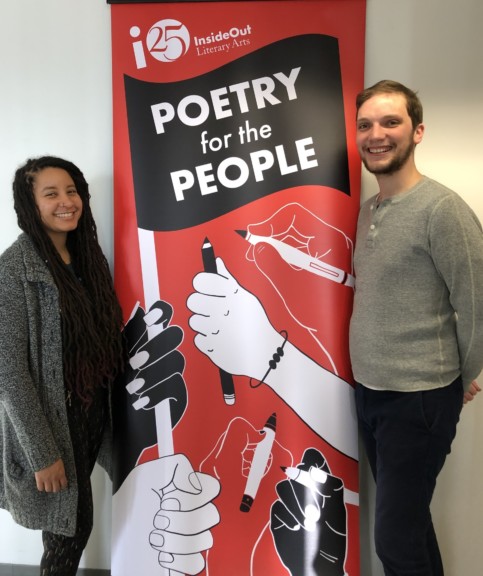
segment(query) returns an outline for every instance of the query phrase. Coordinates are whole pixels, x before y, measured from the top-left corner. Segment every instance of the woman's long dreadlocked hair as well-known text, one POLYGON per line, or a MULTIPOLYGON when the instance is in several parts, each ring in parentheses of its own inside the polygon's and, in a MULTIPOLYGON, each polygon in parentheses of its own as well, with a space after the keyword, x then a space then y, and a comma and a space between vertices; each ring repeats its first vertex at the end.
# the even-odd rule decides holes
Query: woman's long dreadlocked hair
POLYGON ((89 204, 90 196, 87 183, 79 168, 67 160, 49 156, 29 160, 16 171, 13 186, 14 205, 19 227, 30 237, 39 253, 49 268, 59 292, 62 324, 64 377, 67 388, 79 396, 87 406, 91 403, 95 390, 112 382, 124 367, 124 353, 122 335, 122 312, 115 293, 107 261, 99 245, 96 227, 89 204), (74 263, 76 273, 81 279, 81 283, 65 265, 53 244, 42 222, 35 200, 33 189, 36 175, 42 170, 50 167, 63 169, 71 176, 83 204, 83 210, 76 230, 68 232, 67 245, 74 263))

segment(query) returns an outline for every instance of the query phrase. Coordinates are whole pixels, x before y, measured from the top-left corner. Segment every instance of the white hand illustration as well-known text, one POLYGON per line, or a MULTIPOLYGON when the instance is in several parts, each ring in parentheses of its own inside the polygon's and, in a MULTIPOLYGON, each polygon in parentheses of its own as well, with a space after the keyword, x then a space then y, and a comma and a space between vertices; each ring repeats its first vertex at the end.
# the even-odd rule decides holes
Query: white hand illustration
POLYGON ((112 553, 113 563, 111 568, 113 576, 133 576, 131 574, 160 575, 160 567, 190 575, 197 574, 204 569, 205 562, 201 553, 213 545, 210 529, 219 522, 219 514, 212 500, 218 495, 220 488, 218 480, 206 474, 194 471, 188 459, 181 453, 137 465, 127 477, 113 498, 112 553))

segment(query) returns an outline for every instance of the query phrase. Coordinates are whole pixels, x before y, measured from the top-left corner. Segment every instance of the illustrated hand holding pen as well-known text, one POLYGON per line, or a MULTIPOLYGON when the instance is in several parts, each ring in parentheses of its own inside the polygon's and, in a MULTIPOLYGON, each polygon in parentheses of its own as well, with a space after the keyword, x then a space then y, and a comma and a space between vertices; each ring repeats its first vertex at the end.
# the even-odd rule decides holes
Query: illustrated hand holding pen
POLYGON ((256 425, 242 417, 235 417, 230 422, 200 466, 201 471, 211 474, 215 474, 220 481, 222 489, 217 502, 220 510, 230 510, 214 535, 216 544, 209 552, 207 559, 207 572, 212 576, 225 576, 232 573, 247 575, 252 574, 251 565, 252 555, 261 535, 267 528, 267 520, 270 514, 270 506, 276 496, 275 485, 285 476, 280 465, 294 461, 291 454, 276 438, 277 416, 268 409, 266 415, 257 421, 256 425), (232 560, 233 570, 227 565, 228 557, 232 560))
POLYGON ((353 293, 354 278, 353 273, 353 243, 345 233, 324 221, 298 203, 291 203, 282 207, 265 221, 248 225, 247 231, 237 231, 249 245, 246 254, 247 259, 254 262, 259 270, 270 282, 282 300, 288 312, 297 323, 311 334, 319 344, 324 354, 319 361, 337 375, 340 367, 345 365, 347 358, 338 358, 338 350, 347 348, 340 340, 345 332, 346 319, 340 318, 340 310, 348 310, 353 293))
POLYGON ((322 438, 346 455, 358 458, 357 435, 348 434, 340 422, 354 412, 354 396, 352 386, 331 370, 318 363, 291 344, 288 334, 279 333, 271 324, 261 303, 254 295, 242 287, 227 269, 222 259, 217 257, 218 275, 202 272, 194 276, 193 285, 196 291, 187 299, 187 306, 193 314, 189 320, 189 325, 196 333, 194 340, 196 347, 219 367, 232 374, 246 376, 259 383, 263 382, 269 386, 322 438), (293 374, 304 374, 303 393, 293 383, 293 374), (276 353, 280 360, 277 364, 274 358, 276 353), (283 348, 283 358, 278 351, 283 348))
POLYGON ((177 454, 150 461, 136 467, 131 471, 113 500, 113 559, 112 574, 130 576, 137 574, 197 574, 204 569, 205 563, 202 553, 213 546, 211 530, 220 520, 218 510, 212 502, 220 493, 220 484, 216 478, 201 472, 195 472, 187 457, 182 454, 177 454), (158 557, 153 559, 153 549, 158 552, 158 557), (116 554, 116 549, 122 550, 122 554, 116 554))
POLYGON ((296 467, 282 468, 288 479, 279 483, 276 487, 279 499, 273 504, 271 512, 271 530, 278 553, 292 576, 315 576, 322 574, 329 576, 343 576, 346 551, 346 511, 344 499, 344 488, 342 480, 332 475, 325 459, 318 450, 311 448, 305 451, 302 462, 296 467))
POLYGON ((170 324, 172 317, 172 308, 167 302, 157 301, 150 308, 147 313, 138 304, 126 325, 124 332, 130 355, 129 366, 125 376, 125 388, 119 386, 114 388, 113 412, 114 416, 114 464, 113 486, 115 492, 138 461, 143 449, 155 445, 157 441, 156 420, 153 412, 160 402, 169 402, 170 420, 173 429, 181 418, 187 406, 187 391, 183 376, 185 360, 178 348, 183 338, 183 333, 180 327, 170 324))
POLYGON ((246 232, 236 231, 252 245, 248 250, 247 259, 256 261, 256 244, 265 242, 275 248, 282 260, 297 270, 303 270, 333 282, 351 287, 354 285, 352 256, 353 252, 352 240, 340 230, 330 225, 298 203, 291 203, 282 207, 267 220, 249 225, 246 232), (298 259, 296 251, 300 253, 298 259))
POLYGON ((256 297, 241 286, 228 270, 221 258, 216 258, 218 274, 203 272, 196 275, 193 280, 194 293, 188 297, 187 306, 193 314, 189 320, 189 325, 197 334, 194 340, 196 347, 210 358, 220 368, 231 374, 244 375, 261 380, 266 371, 268 360, 276 349, 282 344, 283 339, 270 323, 263 307, 256 297))

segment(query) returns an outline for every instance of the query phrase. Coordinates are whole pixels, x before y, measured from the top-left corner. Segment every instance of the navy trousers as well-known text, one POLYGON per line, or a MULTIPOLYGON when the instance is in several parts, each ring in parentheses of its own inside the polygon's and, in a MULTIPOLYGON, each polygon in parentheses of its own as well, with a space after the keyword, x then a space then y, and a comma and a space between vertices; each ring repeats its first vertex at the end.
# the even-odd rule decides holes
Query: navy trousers
POLYGON ((405 392, 375 391, 358 384, 356 388, 356 402, 359 426, 376 485, 375 538, 376 551, 383 564, 386 576, 443 576, 444 572, 430 511, 430 505, 438 475, 451 448, 463 403, 463 391, 461 379, 459 378, 449 386, 424 392, 405 392))

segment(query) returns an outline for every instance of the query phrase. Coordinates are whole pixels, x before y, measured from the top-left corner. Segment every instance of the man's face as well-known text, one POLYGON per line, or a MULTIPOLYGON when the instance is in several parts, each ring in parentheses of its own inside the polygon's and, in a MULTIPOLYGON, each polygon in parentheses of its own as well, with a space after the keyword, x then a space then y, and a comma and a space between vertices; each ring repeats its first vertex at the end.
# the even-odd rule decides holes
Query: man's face
POLYGON ((367 170, 376 175, 390 175, 395 173, 405 166, 414 153, 415 146, 421 141, 424 129, 422 124, 414 129, 406 107, 406 100, 403 94, 384 93, 375 95, 364 103, 359 109, 357 117, 357 131, 356 142, 361 159, 367 170))

